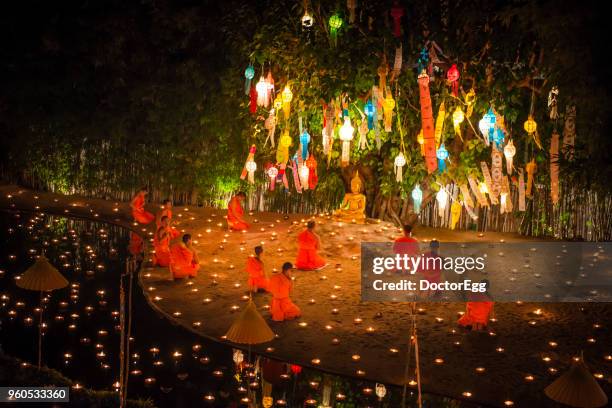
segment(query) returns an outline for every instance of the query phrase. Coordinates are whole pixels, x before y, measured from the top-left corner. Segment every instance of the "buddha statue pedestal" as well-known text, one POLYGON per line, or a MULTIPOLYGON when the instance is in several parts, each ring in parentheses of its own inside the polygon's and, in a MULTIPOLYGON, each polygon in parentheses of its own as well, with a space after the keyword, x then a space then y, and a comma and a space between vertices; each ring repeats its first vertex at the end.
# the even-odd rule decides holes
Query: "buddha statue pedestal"
POLYGON ((357 171, 351 182, 351 193, 346 193, 342 203, 339 209, 333 212, 333 217, 340 221, 348 223, 357 223, 361 224, 365 223, 366 217, 365 213, 366 205, 366 197, 361 192, 363 188, 363 184, 359 176, 357 171))

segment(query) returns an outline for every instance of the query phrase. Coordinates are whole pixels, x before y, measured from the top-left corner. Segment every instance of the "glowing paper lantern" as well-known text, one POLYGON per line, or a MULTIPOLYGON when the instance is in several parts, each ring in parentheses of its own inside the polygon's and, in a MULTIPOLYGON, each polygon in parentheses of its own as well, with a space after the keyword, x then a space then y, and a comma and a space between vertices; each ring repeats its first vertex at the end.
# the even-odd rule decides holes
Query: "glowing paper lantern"
POLYGON ((289 130, 285 129, 279 141, 279 144, 277 149, 276 158, 277 163, 281 164, 286 163, 289 159, 289 154, 288 150, 292 143, 292 139, 289 135, 289 130))
POLYGON ((233 354, 233 360, 236 365, 240 365, 243 361, 244 359, 244 355, 242 351, 237 349, 234 349, 233 354))
POLYGON ((318 183, 317 164, 317 162, 313 155, 309 155, 308 159, 305 162, 306 166, 309 168, 309 172, 308 185, 311 190, 315 189, 318 183))
POLYGON ((485 118, 483 117, 479 122, 478 124, 480 132, 483 134, 484 141, 487 146, 489 145, 489 124, 485 118))
POLYGON ((300 183, 303 189, 306 190, 309 188, 309 175, 310 171, 308 166, 305 164, 303 164, 299 166, 299 170, 298 171, 299 173, 300 183))
POLYGON ((404 15, 404 8, 400 5, 398 1, 395 1, 393 6, 390 12, 391 17, 392 15, 394 25, 393 32, 394 37, 399 38, 401 37, 401 19, 404 15))
POLYGON ((524 124, 524 128, 526 132, 530 135, 531 135, 537 131, 537 124, 531 115, 530 115, 527 120, 524 124))
POLYGON ((557 106, 558 102, 557 101, 559 93, 559 90, 557 86, 553 86, 550 91, 548 96, 548 100, 549 116, 551 120, 557 120, 558 118, 558 111, 557 106))
POLYGON ((445 171, 446 167, 445 160, 449 157, 449 153, 445 147, 443 142, 438 150, 437 149, 436 155, 438 159, 438 168, 441 173, 445 171))
POLYGON ((335 14, 330 17, 329 22, 330 36, 331 34, 332 41, 334 45, 337 45, 337 36, 338 32, 342 26, 343 25, 343 21, 341 17, 337 14, 335 14))
POLYGON ((464 120, 465 116, 463 111, 462 111, 461 107, 457 106, 452 116, 455 134, 461 138, 462 141, 460 125, 464 120))
POLYGON ((457 201, 453 201, 452 205, 451 206, 451 218, 450 229, 453 230, 455 229, 459 221, 461 213, 462 207, 462 205, 457 201))
POLYGON ((387 90, 386 83, 387 76, 389 71, 389 68, 386 59, 386 54, 383 54, 383 59, 377 71, 378 72, 379 80, 379 88, 380 92, 387 90))
POLYGON ((533 194, 532 193, 534 176, 537 170, 537 164, 536 164, 534 159, 532 159, 525 167, 527 174, 528 174, 526 190, 526 197, 531 198, 533 194))
POLYGON ((558 161, 559 157, 559 135, 556 130, 554 130, 551 139, 549 154, 550 156, 550 168, 551 190, 551 199, 554 205, 558 203, 559 197, 559 165, 558 161))
POLYGON ((401 152, 395 157, 394 162, 394 168, 396 176, 396 181, 401 183, 403 180, 402 168, 406 165, 406 160, 404 154, 401 152))
POLYGON ((311 140, 311 137, 309 133, 304 129, 300 136, 301 154, 302 160, 306 160, 308 156, 308 146, 311 140))
POLYGON ((262 106, 267 108, 269 104, 270 95, 269 90, 269 86, 267 82, 263 76, 261 76, 260 79, 256 85, 257 97, 257 105, 262 106))
POLYGON ((450 84, 451 84, 452 92, 453 96, 458 97, 458 80, 460 76, 460 74, 456 64, 453 64, 449 69, 447 72, 447 79, 450 84))
POLYGON ((375 390, 376 390, 376 394, 380 401, 385 397, 387 392, 386 388, 384 384, 376 383, 375 390))
POLYGON ((392 124, 393 110, 395 106, 395 101, 389 91, 387 91, 387 95, 383 102, 384 118, 385 132, 392 132, 392 124))
POLYGON ((429 174, 436 170, 437 166, 436 155, 436 148, 434 134, 433 115, 429 85, 429 76, 423 71, 418 78, 421 111, 422 129, 424 140, 425 159, 427 168, 429 174))
POLYGON ((296 376, 301 373, 302 369, 302 367, 301 366, 292 364, 290 367, 291 372, 296 376))
POLYGON ((493 130, 492 139, 493 143, 494 143, 496 148, 499 149, 502 147, 505 139, 505 137, 504 133, 502 129, 498 127, 497 127, 493 130))
POLYGON ((264 148, 266 145, 268 140, 270 140, 271 144, 271 145, 274 149, 275 145, 275 140, 274 138, 276 125, 277 121, 276 114, 275 115, 276 110, 274 108, 272 109, 271 109, 268 117, 265 121, 264 124, 265 129, 268 130, 268 134, 266 139, 264 143, 264 148))
POLYGON ((416 184, 414 188, 411 193, 411 196, 413 200, 413 204, 414 212, 418 214, 420 211, 421 204, 422 202, 423 194, 419 184, 416 184))
POLYGON ((257 103, 258 95, 255 86, 251 86, 250 92, 249 95, 250 99, 249 110, 251 114, 255 115, 255 114, 257 110, 257 103))
POLYGON ((245 94, 249 96, 251 89, 251 82, 254 77, 255 73, 254 67, 250 64, 249 64, 245 70, 244 74, 245 78, 245 94))
POLYGON ((445 117, 446 111, 445 113, 445 108, 444 101, 441 102, 436 120, 435 131, 435 136, 436 146, 440 146, 444 125, 445 117))
POLYGON ((270 190, 272 191, 275 189, 276 179, 279 173, 278 169, 273 165, 268 169, 267 174, 270 179, 270 190))
POLYGON ((257 168, 257 165, 255 161, 251 160, 250 160, 246 162, 245 167, 248 173, 248 180, 250 184, 254 184, 254 174, 257 168))
POLYGON ((308 9, 306 9, 303 16, 302 15, 301 22, 303 27, 308 28, 312 27, 314 20, 313 16, 309 14, 308 9))
POLYGON ((436 199, 438 204, 438 213, 439 217, 443 218, 446 209, 448 198, 448 194, 443 186, 442 186, 436 195, 436 199))
POLYGON ((369 130, 373 129, 373 125, 374 115, 376 112, 376 110, 373 103, 371 99, 370 98, 366 104, 365 103, 364 110, 365 115, 366 114, 367 118, 368 128, 369 130))
POLYGON ((510 140, 504 148, 504 154, 506 161, 506 166, 508 175, 512 175, 513 169, 513 157, 514 157, 516 153, 516 149, 514 145, 512 140, 510 140))
POLYGON ((247 176, 248 174, 249 176, 249 182, 251 179, 251 177, 249 169, 247 168, 247 164, 250 162, 254 162, 254 155, 256 151, 256 146, 253 144, 249 150, 249 152, 246 160, 245 165, 243 168, 240 178, 244 180, 247 176))
POLYGON ((290 104, 293 98, 293 94, 289 86, 287 84, 282 92, 282 104, 285 120, 288 120, 290 113, 290 104))
POLYGON ((491 107, 483 117, 479 123, 479 128, 482 133, 485 139, 485 143, 487 143, 487 145, 492 138, 495 127, 497 120, 496 116, 491 107))
POLYGON ((341 163, 344 166, 348 165, 350 158, 350 143, 354 136, 354 129, 351 123, 350 117, 347 114, 343 125, 340 129, 340 138, 342 142, 342 146, 341 163))
POLYGON ((486 184, 487 183, 481 182, 479 184, 479 190, 481 194, 488 194, 488 188, 486 184))
POLYGON ((475 101, 475 92, 474 88, 471 88, 465 96, 464 100, 467 107, 466 111, 466 115, 469 119, 472 116, 473 108, 475 101))

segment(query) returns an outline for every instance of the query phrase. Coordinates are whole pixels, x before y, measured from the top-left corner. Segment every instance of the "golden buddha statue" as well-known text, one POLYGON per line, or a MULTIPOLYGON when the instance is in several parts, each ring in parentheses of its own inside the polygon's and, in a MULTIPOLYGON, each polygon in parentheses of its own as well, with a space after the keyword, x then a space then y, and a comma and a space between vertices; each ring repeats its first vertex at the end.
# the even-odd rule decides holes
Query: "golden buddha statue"
POLYGON ((363 184, 357 171, 350 184, 351 189, 351 193, 346 193, 340 208, 333 213, 334 217, 344 222, 353 223, 364 223, 366 218, 365 212, 366 206, 366 197, 361 192, 363 188, 363 184))

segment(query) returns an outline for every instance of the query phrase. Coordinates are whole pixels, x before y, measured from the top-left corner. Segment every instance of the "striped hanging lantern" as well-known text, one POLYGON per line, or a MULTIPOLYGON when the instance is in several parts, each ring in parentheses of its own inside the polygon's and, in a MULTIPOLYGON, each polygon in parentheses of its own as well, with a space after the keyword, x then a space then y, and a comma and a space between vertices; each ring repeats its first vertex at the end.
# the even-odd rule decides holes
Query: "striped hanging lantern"
POLYGON ((416 184, 414 188, 411 193, 411 196, 413 200, 413 205, 414 211, 416 214, 420 213, 420 210, 422 202, 423 194, 419 184, 416 184))

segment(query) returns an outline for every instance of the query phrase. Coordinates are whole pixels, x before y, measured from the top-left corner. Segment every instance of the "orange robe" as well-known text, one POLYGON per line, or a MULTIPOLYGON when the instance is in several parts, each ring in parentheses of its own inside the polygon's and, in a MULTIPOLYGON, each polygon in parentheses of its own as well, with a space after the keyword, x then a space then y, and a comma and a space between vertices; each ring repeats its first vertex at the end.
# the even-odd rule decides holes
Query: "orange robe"
POLYGON ((255 291, 259 289, 266 289, 268 284, 267 280, 264 273, 263 266, 263 262, 255 257, 248 257, 246 264, 246 269, 249 276, 248 281, 248 287, 255 291))
POLYGON ((132 256, 136 256, 141 254, 143 252, 144 248, 144 242, 140 235, 134 232, 130 232, 130 239, 129 243, 128 250, 132 256))
POLYGON ((273 295, 271 306, 272 319, 275 321, 280 321, 292 319, 301 316, 301 311, 291 300, 289 296, 292 286, 291 280, 281 273, 275 273, 270 279, 268 283, 268 291, 273 295))
POLYGON ((151 213, 145 210, 144 206, 145 202, 144 196, 143 194, 139 194, 133 199, 132 203, 132 214, 134 219, 138 222, 142 224, 148 224, 154 220, 155 216, 151 213))
MULTIPOLYGON (((168 221, 172 221, 172 210, 168 209, 162 209, 158 214, 156 218, 156 225, 158 229, 161 227, 161 220, 165 215, 168 219, 168 221)), ((175 239, 180 236, 180 232, 174 227, 169 227, 168 230, 169 236, 170 234, 170 240, 175 239)))
POLYGON ((153 264, 158 266, 165 267, 169 266, 170 262, 170 235, 168 230, 166 231, 166 235, 160 239, 159 235, 163 227, 159 227, 155 235, 153 244, 154 246, 155 253, 153 257, 153 264))
POLYGON ((233 197, 230 201, 228 205, 227 220, 229 228, 235 230, 241 231, 249 229, 249 224, 244 221, 243 218, 244 211, 237 197, 233 197))
POLYGON ((396 254, 412 256, 419 254, 419 246, 418 242, 415 238, 403 236, 396 239, 394 243, 393 250, 396 254))
POLYGON ((326 265, 326 261, 318 255, 319 245, 319 241, 314 233, 306 229, 298 235, 297 239, 298 241, 298 250, 296 262, 296 268, 303 270, 316 270, 321 268, 326 265))
POLYGON ((170 248, 170 261, 169 268, 174 278, 195 277, 200 266, 195 261, 193 253, 181 243, 177 243, 170 248))
MULTIPOLYGON (((468 301, 466 304, 466 311, 464 315, 458 320, 458 324, 462 326, 471 326, 477 323, 486 326, 489 320, 489 316, 493 308, 494 302, 489 300, 484 301, 468 301)), ((488 299, 487 295, 482 295, 482 299, 488 299)))

